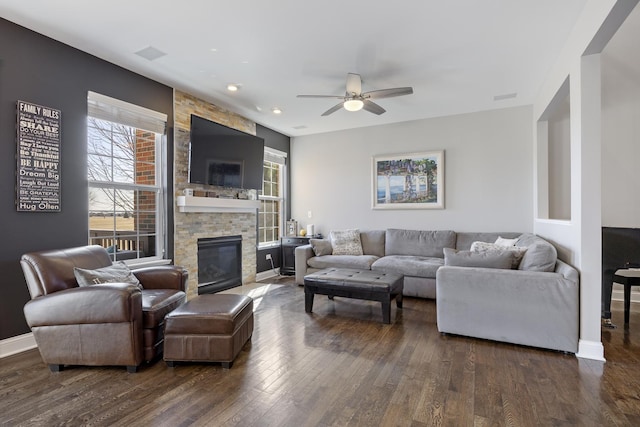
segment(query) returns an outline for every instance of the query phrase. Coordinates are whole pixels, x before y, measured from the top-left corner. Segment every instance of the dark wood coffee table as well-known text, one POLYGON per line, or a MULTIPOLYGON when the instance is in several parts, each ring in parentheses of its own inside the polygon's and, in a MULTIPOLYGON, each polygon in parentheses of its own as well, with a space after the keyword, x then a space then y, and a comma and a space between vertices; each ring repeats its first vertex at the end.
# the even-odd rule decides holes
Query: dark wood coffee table
POLYGON ((384 324, 390 324, 391 300, 395 298, 397 308, 402 308, 403 276, 399 274, 378 272, 367 270, 361 270, 341 268, 329 268, 304 276, 305 302, 305 311, 311 314, 315 294, 328 295, 331 300, 334 296, 377 301, 381 302, 383 319, 384 324))

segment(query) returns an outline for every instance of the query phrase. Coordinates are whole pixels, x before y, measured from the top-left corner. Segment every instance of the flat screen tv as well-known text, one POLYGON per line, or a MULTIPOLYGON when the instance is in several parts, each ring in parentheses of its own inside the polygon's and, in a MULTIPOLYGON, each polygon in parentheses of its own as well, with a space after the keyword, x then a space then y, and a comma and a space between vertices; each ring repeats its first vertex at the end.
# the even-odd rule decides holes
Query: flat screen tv
POLYGON ((192 114, 191 121, 189 157, 189 182, 194 183, 243 189, 262 189, 263 173, 264 139, 214 122, 192 114))

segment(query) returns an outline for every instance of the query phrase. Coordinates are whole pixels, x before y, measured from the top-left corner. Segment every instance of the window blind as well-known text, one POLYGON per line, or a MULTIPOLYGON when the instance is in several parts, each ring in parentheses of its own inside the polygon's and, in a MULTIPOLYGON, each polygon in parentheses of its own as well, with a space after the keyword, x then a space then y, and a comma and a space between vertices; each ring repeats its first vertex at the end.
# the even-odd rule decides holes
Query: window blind
POLYGON ((100 119, 122 124, 140 129, 149 131, 160 134, 165 134, 166 130, 167 115, 162 113, 132 104, 127 102, 89 91, 88 94, 88 115, 100 119))
POLYGON ((264 160, 274 163, 282 165, 286 165, 286 160, 287 154, 283 152, 269 147, 265 147, 264 156, 264 160))

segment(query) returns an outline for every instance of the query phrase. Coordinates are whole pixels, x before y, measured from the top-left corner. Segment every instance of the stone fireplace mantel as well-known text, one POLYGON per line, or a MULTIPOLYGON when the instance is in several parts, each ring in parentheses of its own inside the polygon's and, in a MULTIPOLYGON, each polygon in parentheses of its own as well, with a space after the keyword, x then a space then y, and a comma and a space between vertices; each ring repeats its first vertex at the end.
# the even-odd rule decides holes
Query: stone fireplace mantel
POLYGON ((180 212, 238 212, 255 213, 260 206, 260 200, 249 200, 225 198, 202 197, 188 196, 178 196, 176 202, 180 212))

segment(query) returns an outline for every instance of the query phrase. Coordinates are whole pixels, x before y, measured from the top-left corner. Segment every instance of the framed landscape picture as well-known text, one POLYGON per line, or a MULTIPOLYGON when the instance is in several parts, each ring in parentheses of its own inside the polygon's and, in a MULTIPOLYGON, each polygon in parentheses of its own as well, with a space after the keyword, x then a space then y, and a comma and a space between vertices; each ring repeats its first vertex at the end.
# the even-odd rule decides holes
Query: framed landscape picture
POLYGON ((426 152, 381 156, 374 156, 372 160, 373 189, 372 204, 372 209, 444 209, 444 150, 426 152))

